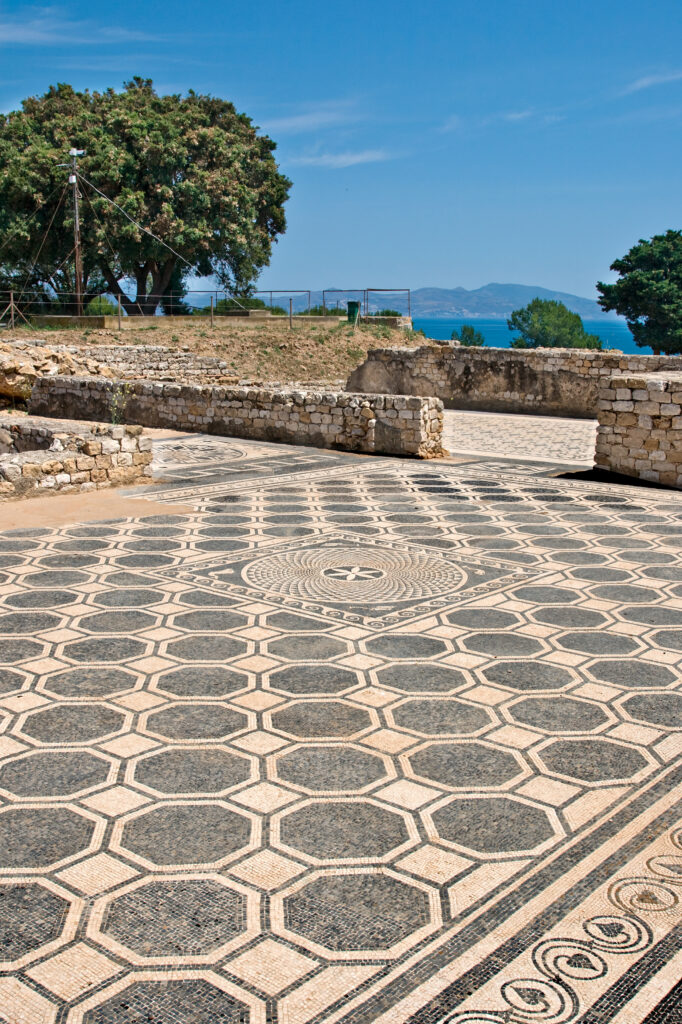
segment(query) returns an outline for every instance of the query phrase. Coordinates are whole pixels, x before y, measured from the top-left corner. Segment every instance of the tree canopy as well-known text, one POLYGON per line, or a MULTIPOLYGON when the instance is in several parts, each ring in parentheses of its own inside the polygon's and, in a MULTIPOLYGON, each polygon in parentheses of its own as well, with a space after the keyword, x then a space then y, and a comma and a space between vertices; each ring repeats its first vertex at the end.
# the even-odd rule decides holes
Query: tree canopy
POLYGON ((63 166, 72 147, 86 151, 79 160, 83 265, 82 293, 89 297, 106 292, 120 297, 127 313, 153 313, 175 275, 215 275, 225 289, 244 294, 262 267, 268 264, 274 239, 286 229, 284 209, 291 182, 279 171, 273 155, 275 144, 227 101, 191 91, 185 96, 157 94, 150 79, 135 78, 120 91, 78 92, 65 83, 49 89, 45 95, 24 100, 21 110, 0 116, 0 273, 6 282, 25 282, 28 288, 74 292, 72 203, 64 191, 68 170, 63 166), (182 259, 130 221, 127 216, 174 248, 182 259), (130 298, 123 290, 124 282, 135 281, 136 295, 130 298), (118 210, 95 189, 119 205, 118 210))
POLYGON ((485 338, 482 333, 469 324, 463 324, 459 330, 455 329, 451 335, 451 340, 459 341, 460 345, 467 347, 481 347, 485 345, 485 338))
POLYGON ((638 346, 652 348, 655 353, 677 354, 682 352, 682 231, 668 230, 665 234, 653 236, 650 241, 642 239, 623 257, 614 261, 610 269, 618 273, 620 280, 612 284, 598 283, 599 303, 604 310, 612 310, 626 317, 629 328, 638 346))
POLYGON ((513 340, 511 344, 513 348, 533 348, 548 347, 602 349, 602 342, 598 336, 589 334, 585 331, 580 315, 572 312, 560 301, 535 298, 526 307, 513 311, 507 322, 509 330, 518 331, 522 337, 513 340))

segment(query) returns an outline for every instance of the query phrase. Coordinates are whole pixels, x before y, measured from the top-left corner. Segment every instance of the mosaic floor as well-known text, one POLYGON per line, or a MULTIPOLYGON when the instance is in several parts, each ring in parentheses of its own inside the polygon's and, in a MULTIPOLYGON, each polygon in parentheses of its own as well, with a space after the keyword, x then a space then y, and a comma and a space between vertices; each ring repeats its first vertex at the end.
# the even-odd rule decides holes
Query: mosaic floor
POLYGON ((682 772, 682 497, 668 492, 550 479, 548 462, 517 464, 518 452, 429 463, 348 455, 196 436, 157 442, 155 500, 167 503, 167 515, 149 515, 139 490, 139 516, 72 526, 20 529, 0 534, 0 1017, 4 1024, 647 1024, 680 1023, 682 832, 679 783, 682 772))

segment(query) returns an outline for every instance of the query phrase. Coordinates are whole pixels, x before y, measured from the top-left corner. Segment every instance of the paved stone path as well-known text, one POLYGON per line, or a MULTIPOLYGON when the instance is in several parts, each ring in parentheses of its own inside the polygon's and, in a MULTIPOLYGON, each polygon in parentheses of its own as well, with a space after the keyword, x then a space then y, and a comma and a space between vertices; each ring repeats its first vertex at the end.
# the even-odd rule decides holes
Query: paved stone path
POLYGON ((542 478, 501 459, 464 464, 371 458, 198 436, 157 442, 158 483, 150 494, 168 513, 148 515, 141 495, 138 516, 71 526, 25 528, 0 535, 0 1020, 9 1024, 437 1024, 642 1024, 673 1024, 682 1012, 673 987, 680 975, 682 656, 682 497, 668 492, 542 478))
POLYGON ((597 426, 597 421, 554 417, 484 413, 456 410, 445 410, 444 445, 452 454, 472 454, 513 459, 566 464, 573 463, 588 467, 593 466, 597 426))

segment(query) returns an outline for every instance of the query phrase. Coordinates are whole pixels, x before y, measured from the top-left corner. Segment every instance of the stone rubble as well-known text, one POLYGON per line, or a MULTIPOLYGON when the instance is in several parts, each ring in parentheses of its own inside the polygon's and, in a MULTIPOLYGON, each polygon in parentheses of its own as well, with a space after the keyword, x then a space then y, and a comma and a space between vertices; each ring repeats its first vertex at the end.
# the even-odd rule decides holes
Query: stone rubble
POLYGON ((105 363, 86 352, 80 353, 77 349, 67 350, 62 346, 46 347, 42 344, 12 343, 2 342, 0 346, 0 396, 16 399, 26 400, 36 379, 41 376, 68 375, 82 375, 111 377, 115 374, 105 363))

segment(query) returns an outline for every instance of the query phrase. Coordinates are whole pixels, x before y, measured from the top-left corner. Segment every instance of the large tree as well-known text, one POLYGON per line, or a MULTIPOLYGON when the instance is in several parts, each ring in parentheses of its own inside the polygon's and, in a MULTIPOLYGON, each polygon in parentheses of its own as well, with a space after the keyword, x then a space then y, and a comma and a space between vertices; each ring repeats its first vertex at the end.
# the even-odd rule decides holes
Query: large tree
POLYGON ((570 311, 564 304, 555 300, 544 300, 536 297, 526 307, 513 311, 507 322, 508 329, 520 332, 520 337, 512 340, 512 348, 529 348, 550 347, 602 349, 602 343, 600 337, 586 333, 580 315, 570 311))
POLYGON ((105 291, 120 297, 127 313, 152 314, 175 276, 215 274, 227 290, 244 293, 269 260, 273 241, 285 228, 284 206, 291 183, 279 171, 273 155, 276 145, 229 102, 189 91, 188 95, 157 95, 150 80, 135 78, 120 91, 78 92, 68 85, 52 86, 45 95, 24 100, 21 110, 0 116, 0 277, 32 287, 74 292, 72 204, 69 191, 64 193, 69 149, 86 150, 79 160, 81 201, 83 266, 82 293, 92 295, 105 291), (132 222, 164 240, 181 258, 132 222), (126 284, 133 281, 136 294, 128 296, 126 284))
POLYGON ((615 260, 610 269, 618 274, 620 279, 613 284, 598 283, 599 303, 604 310, 613 310, 626 317, 629 328, 638 346, 652 348, 655 353, 677 354, 682 352, 682 231, 668 230, 665 234, 652 236, 651 240, 641 239, 623 258, 615 260))

